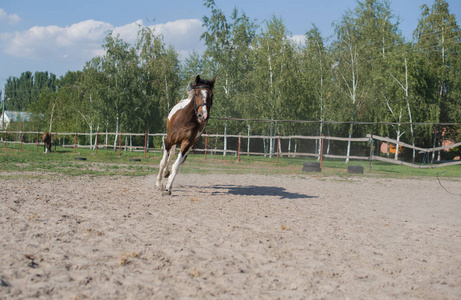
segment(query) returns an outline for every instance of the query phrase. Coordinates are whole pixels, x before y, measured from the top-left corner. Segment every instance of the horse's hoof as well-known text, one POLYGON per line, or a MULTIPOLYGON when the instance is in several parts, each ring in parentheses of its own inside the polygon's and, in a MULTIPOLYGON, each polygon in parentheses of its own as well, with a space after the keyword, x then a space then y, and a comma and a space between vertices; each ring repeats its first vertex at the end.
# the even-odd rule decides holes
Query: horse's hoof
POLYGON ((159 184, 158 186, 157 184, 157 189, 160 191, 164 191, 165 189, 165 185, 163 184, 159 184))
POLYGON ((171 191, 167 191, 169 190, 165 191, 162 193, 162 196, 170 196, 171 195, 171 191))
POLYGON ((168 178, 170 176, 170 172, 168 170, 168 172, 164 174, 164 178, 168 178))

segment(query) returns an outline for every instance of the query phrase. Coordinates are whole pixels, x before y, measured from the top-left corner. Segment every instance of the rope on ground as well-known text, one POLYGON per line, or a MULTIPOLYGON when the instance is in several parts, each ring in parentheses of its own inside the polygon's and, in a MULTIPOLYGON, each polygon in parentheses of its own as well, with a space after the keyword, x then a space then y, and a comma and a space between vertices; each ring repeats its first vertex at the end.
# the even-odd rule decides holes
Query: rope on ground
POLYGON ((447 190, 442 184, 439 177, 439 173, 440 174, 447 172, 445 171, 441 172, 437 172, 437 178, 440 185, 447 193, 454 195, 461 196, 461 194, 453 193, 447 190))

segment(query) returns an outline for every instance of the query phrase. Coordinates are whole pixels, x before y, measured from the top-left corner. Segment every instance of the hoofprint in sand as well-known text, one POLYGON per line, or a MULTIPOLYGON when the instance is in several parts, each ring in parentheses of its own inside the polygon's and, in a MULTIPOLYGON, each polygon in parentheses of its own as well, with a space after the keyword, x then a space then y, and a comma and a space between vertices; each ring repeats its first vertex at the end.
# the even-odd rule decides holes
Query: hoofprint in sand
MULTIPOLYGON (((172 196, 162 196, 154 187, 155 176, 139 177, 51 177, 39 179, 1 179, 0 200, 0 299, 23 299, 35 297, 59 299, 212 299, 277 299, 328 298, 335 299, 461 299, 461 196, 447 194, 435 179, 391 179, 356 177, 269 176, 259 175, 211 175, 181 174, 177 179, 175 191, 172 196)), ((444 186, 461 194, 461 180, 446 180, 444 186)))

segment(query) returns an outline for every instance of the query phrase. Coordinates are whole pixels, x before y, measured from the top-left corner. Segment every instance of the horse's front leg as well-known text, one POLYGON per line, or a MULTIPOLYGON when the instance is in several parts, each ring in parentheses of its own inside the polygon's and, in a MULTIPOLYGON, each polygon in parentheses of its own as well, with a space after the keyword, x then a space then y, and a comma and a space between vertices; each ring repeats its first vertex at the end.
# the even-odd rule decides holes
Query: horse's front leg
POLYGON ((172 172, 168 178, 168 181, 165 190, 166 194, 171 195, 171 191, 173 182, 179 170, 179 168, 182 163, 187 157, 189 153, 190 149, 190 145, 188 143, 186 146, 182 145, 181 147, 181 151, 179 152, 178 157, 172 167, 172 172))

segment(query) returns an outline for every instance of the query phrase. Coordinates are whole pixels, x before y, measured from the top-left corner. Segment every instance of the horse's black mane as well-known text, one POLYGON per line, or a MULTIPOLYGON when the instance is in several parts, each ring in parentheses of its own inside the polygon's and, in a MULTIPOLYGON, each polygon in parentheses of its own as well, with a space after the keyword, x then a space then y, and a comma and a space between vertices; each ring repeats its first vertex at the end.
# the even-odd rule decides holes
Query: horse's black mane
POLYGON ((208 86, 212 88, 214 84, 214 82, 209 81, 211 80, 201 79, 200 77, 200 81, 198 83, 194 82, 189 85, 189 90, 195 89, 196 87, 201 86, 208 86))

